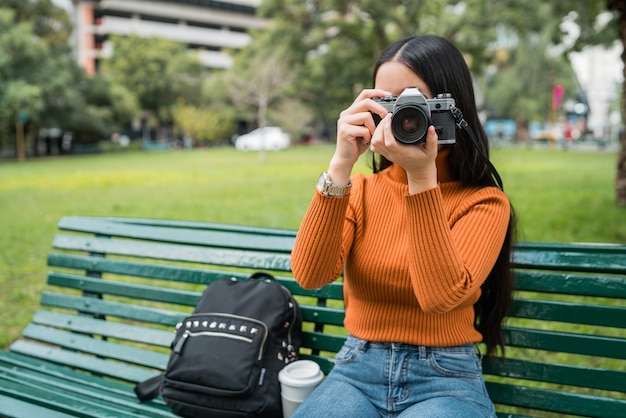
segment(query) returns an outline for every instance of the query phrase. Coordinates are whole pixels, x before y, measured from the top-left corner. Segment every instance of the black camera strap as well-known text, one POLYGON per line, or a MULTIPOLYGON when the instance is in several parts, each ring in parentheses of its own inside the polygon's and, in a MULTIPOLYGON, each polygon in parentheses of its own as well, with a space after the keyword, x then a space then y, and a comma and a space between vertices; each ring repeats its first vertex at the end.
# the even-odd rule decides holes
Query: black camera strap
POLYGON ((456 106, 452 105, 450 108, 450 110, 452 114, 459 129, 463 130, 469 134, 473 138, 471 139, 475 140, 474 135, 470 128, 469 129, 469 124, 465 121, 464 117, 460 109, 459 110, 456 106))
POLYGON ((467 122, 464 118, 463 114, 460 109, 453 105, 449 108, 455 120, 457 127, 461 130, 467 133, 479 154, 483 157, 490 169, 495 181, 501 190, 503 190, 503 183, 501 178, 497 170, 488 157, 478 146, 478 141, 473 131, 467 122))

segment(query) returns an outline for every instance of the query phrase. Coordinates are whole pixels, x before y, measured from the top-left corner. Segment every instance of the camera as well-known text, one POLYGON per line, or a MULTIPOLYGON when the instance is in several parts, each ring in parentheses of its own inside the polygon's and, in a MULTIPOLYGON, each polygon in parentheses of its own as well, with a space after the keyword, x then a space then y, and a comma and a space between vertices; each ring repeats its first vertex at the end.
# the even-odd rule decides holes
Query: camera
MULTIPOLYGON (((372 98, 392 113, 391 125, 393 134, 397 141, 407 144, 415 144, 425 142, 428 128, 431 125, 435 126, 439 144, 454 144, 456 140, 455 128, 456 124, 452 109, 456 104, 450 93, 439 94, 433 99, 428 99, 416 88, 407 88, 398 96, 389 96, 372 98)), ((371 113, 377 126, 382 119, 377 114, 371 113)))

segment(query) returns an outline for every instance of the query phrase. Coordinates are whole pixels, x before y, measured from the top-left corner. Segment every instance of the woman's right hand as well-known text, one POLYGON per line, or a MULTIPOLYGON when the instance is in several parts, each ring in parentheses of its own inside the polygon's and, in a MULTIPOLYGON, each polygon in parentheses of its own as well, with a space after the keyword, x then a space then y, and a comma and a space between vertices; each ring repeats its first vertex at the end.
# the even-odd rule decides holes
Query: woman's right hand
POLYGON ((376 97, 391 96, 390 92, 380 89, 365 89, 359 94, 351 105, 341 113, 337 123, 337 140, 336 149, 330 163, 328 173, 334 184, 347 184, 353 167, 362 153, 366 151, 376 128, 371 112, 378 114, 382 120, 388 112, 381 104, 370 99, 376 97))

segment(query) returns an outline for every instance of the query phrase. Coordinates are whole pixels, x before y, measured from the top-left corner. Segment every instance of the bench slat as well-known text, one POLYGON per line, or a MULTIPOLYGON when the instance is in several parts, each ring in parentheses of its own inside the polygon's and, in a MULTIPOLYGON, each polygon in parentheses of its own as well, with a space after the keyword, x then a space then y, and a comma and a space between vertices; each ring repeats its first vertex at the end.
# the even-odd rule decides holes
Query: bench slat
POLYGON ((615 245, 600 245, 562 244, 558 246, 554 244, 528 243, 516 243, 513 255, 513 265, 518 268, 539 269, 562 271, 589 272, 612 274, 626 274, 626 251, 623 246, 615 245))
POLYGON ((64 273, 50 272, 48 275, 48 283, 52 285, 81 290, 87 292, 120 296, 142 300, 170 303, 186 306, 194 307, 200 296, 199 292, 170 288, 152 286, 120 281, 112 281, 64 273))
POLYGON ((300 295, 325 300, 327 299, 340 301, 343 306, 343 282, 333 282, 319 289, 307 290, 299 286, 293 278, 283 281, 282 281, 277 277, 281 283, 291 291, 296 296, 300 295))
POLYGON ((284 271, 290 271, 290 255, 255 251, 232 250, 213 248, 203 248, 179 244, 166 244, 136 241, 116 240, 105 238, 97 238, 63 235, 57 234, 53 241, 53 246, 59 249, 85 251, 86 252, 139 257, 153 259, 201 263, 235 267, 284 271))
POLYGON ((303 347, 314 347, 322 351, 334 352, 338 352, 342 346, 347 336, 341 336, 325 334, 320 332, 303 331, 302 339, 303 347))
POLYGON ((485 374, 506 377, 530 380, 605 390, 621 391, 626 392, 626 371, 615 371, 586 367, 544 363, 510 358, 504 360, 486 357, 483 362, 483 370, 485 374))
POLYGON ((208 231, 203 228, 187 228, 180 225, 176 226, 172 223, 140 223, 136 222, 106 219, 92 219, 84 220, 76 219, 71 222, 65 221, 59 223, 60 229, 70 229, 75 231, 90 232, 98 235, 128 238, 140 238, 144 240, 175 243, 180 243, 204 246, 209 246, 247 250, 258 250, 290 253, 294 243, 294 237, 289 235, 251 234, 249 229, 244 231, 231 229, 226 230, 214 228, 208 231))
POLYGON ((100 356, 104 358, 117 360, 132 364, 153 368, 158 368, 163 369, 167 363, 169 355, 115 343, 109 341, 75 333, 70 333, 52 328, 33 324, 29 324, 26 328, 23 333, 26 338, 61 347, 70 350, 100 356))
POLYGON ((229 231, 250 234, 256 234, 266 236, 278 236, 295 237, 297 232, 295 229, 285 229, 243 225, 178 220, 139 218, 109 217, 67 216, 61 219, 58 224, 59 229, 83 232, 94 233, 93 225, 98 225, 102 223, 110 223, 130 225, 138 225, 162 227, 188 229, 206 231, 229 231))
POLYGON ((76 310, 85 313, 111 316, 172 327, 184 319, 187 314, 182 312, 177 312, 145 306, 132 305, 124 303, 105 300, 92 297, 84 297, 61 294, 44 291, 42 295, 41 304, 45 306, 50 306, 76 310))
POLYGON ((343 326, 343 322, 345 314, 343 310, 338 308, 320 307, 308 305, 302 305, 301 309, 304 322, 310 322, 333 325, 339 326, 343 326))
POLYGON ((124 323, 108 321, 88 316, 81 316, 50 311, 41 310, 36 312, 33 318, 33 323, 50 327, 62 328, 70 331, 88 334, 93 333, 96 329, 98 335, 109 338, 115 338, 123 340, 163 347, 169 347, 175 334, 171 331, 167 331, 148 328, 144 326, 137 326, 124 323))
MULTIPOLYGON (((48 392, 39 388, 34 388, 12 381, 6 380, 0 376, 0 398, 7 397, 15 399, 24 404, 34 405, 38 411, 44 408, 50 409, 54 413, 59 413, 65 416, 71 413, 73 417, 78 417, 89 418, 94 416, 109 417, 114 418, 114 411, 102 410, 98 409, 97 412, 72 397, 69 399, 61 395, 53 396, 48 392)), ((21 414, 25 411, 20 411, 20 416, 29 416, 21 414)), ((34 410, 28 409, 28 415, 34 410)), ((47 414, 43 414, 42 417, 47 416, 47 414)))
POLYGON ((511 346, 537 349, 558 352, 614 358, 621 359, 626 359, 626 339, 593 335, 589 335, 542 330, 526 329, 511 327, 504 327, 503 331, 506 345, 511 346))
MULTIPOLYGON (((57 411, 17 399, 15 397, 3 395, 1 394, 2 390, 0 389, 0 416, 5 417, 34 417, 57 418, 75 418, 77 415, 70 415, 57 411)), ((3 386, 2 380, 0 380, 0 388, 3 386)))
MULTIPOLYGON (((52 382, 58 381, 62 384, 69 384, 81 387, 88 391, 93 390, 97 392, 111 393, 117 396, 135 397, 131 387, 127 384, 111 379, 91 374, 87 374, 81 371, 68 368, 61 365, 38 359, 10 351, 4 351, 0 353, 0 365, 5 369, 20 370, 31 374, 44 376, 52 382)), ((153 402, 159 404, 165 405, 164 401, 160 398, 156 398, 153 402)))
POLYGON ((621 244, 601 243, 579 243, 557 242, 529 242, 519 241, 514 244, 515 250, 519 252, 542 254, 557 253, 576 253, 592 255, 595 254, 610 254, 620 256, 626 255, 626 246, 621 244))
MULTIPOLYGON (((52 363, 46 359, 42 360, 12 352, 5 351, 0 353, 0 373, 9 373, 13 376, 23 385, 21 392, 31 393, 30 387, 21 382, 29 382, 31 386, 44 390, 44 396, 37 397, 38 404, 51 408, 51 414, 22 413, 15 416, 20 417, 54 417, 53 411, 58 399, 55 395, 58 391, 72 398, 76 393, 89 399, 91 407, 88 417, 127 416, 128 406, 135 412, 130 415, 137 418, 144 417, 175 417, 167 407, 162 398, 158 397, 149 403, 140 403, 133 392, 132 387, 119 381, 93 375, 52 363), (123 406, 124 411, 117 414, 117 406, 111 415, 109 408, 114 404, 119 404, 123 406), (107 406, 106 411, 96 405, 95 400, 100 404, 107 406)), ((0 393, 3 386, 3 380, 0 375, 0 393)), ((0 402, 0 416, 4 405, 0 402)), ((39 411, 35 409, 27 409, 23 411, 39 411)))
POLYGON ((10 346, 10 351, 43 360, 51 361, 58 364, 62 364, 74 368, 135 383, 142 381, 154 376, 156 373, 148 370, 91 356, 36 343, 24 340, 18 340, 10 346))
POLYGON ((515 273, 515 282, 517 290, 587 296, 591 296, 611 298, 626 298, 626 282, 621 276, 595 276, 564 273, 529 271, 517 270, 515 273))
POLYGON ((576 393, 557 391, 524 386, 519 386, 486 381, 487 388, 493 402, 497 404, 510 405, 538 410, 542 410, 582 416, 612 418, 623 418, 623 413, 626 409, 626 400, 611 399, 576 393))
POLYGON ((626 307, 595 305, 589 304, 585 305, 569 302, 546 301, 542 300, 515 299, 510 310, 509 316, 514 317, 562 322, 622 328, 626 328, 626 324, 624 320, 626 317, 626 307))
POLYGON ((161 265, 143 262, 104 258, 100 256, 87 256, 71 254, 51 253, 48 256, 48 265, 54 267, 61 267, 100 273, 109 273, 146 278, 160 279, 177 282, 182 282, 194 284, 207 284, 221 278, 237 277, 245 275, 241 273, 223 271, 207 270, 182 266, 177 266, 161 265))
POLYGON ((137 417, 141 416, 139 411, 133 411, 125 410, 118 405, 113 406, 104 404, 98 404, 93 398, 83 397, 75 393, 66 393, 58 391, 52 392, 48 391, 45 387, 36 386, 10 380, 9 381, 3 373, 0 376, 0 394, 14 398, 34 405, 43 406, 62 413, 70 414, 76 417, 90 418, 95 416, 112 418, 137 417))
MULTIPOLYGON (((40 373, 34 373, 28 370, 10 371, 0 371, 0 380, 16 383, 24 386, 24 390, 29 391, 33 388, 38 388, 46 394, 43 398, 54 399, 58 398, 57 393, 63 396, 70 396, 77 401, 90 405, 89 410, 100 412, 102 408, 109 414, 112 408, 114 414, 119 411, 130 416, 139 417, 147 416, 170 417, 174 416, 163 402, 157 402, 150 405, 141 403, 137 399, 133 391, 129 390, 122 394, 115 393, 87 387, 61 379, 50 379, 50 377, 40 373)), ((43 417, 48 417, 44 413, 43 417)))

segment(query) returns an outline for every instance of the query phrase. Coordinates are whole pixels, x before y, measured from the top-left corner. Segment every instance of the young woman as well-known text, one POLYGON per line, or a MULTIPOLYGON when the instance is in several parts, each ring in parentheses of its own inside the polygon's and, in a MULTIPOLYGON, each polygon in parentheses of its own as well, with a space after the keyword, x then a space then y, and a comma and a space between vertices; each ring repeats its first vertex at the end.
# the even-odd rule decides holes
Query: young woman
POLYGON ((488 157, 488 140, 478 118, 470 72, 459 50, 446 40, 437 36, 411 36, 388 46, 374 68, 374 88, 362 91, 355 100, 339 117, 336 149, 327 172, 323 173, 298 233, 292 255, 292 269, 297 280, 304 288, 319 288, 344 274, 345 326, 349 335, 329 376, 297 410, 294 417, 495 417, 495 409, 487 394, 476 344, 484 341, 490 354, 503 345, 500 324, 511 301, 512 280, 509 260, 513 230, 513 213, 499 176, 488 157), (416 88, 430 100, 442 93, 449 93, 462 114, 454 117, 456 143, 447 145, 440 144, 435 126, 429 126, 424 140, 409 144, 398 141, 392 130, 392 115, 376 97, 400 96, 406 88, 416 88), (350 173, 361 154, 369 148, 374 154, 374 174, 367 176, 350 173))

